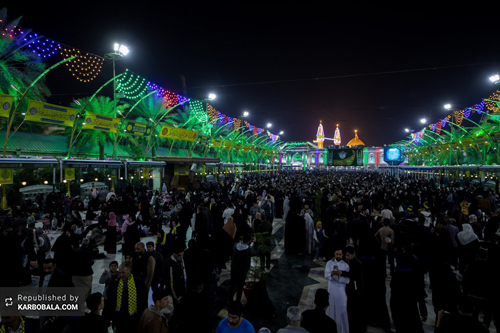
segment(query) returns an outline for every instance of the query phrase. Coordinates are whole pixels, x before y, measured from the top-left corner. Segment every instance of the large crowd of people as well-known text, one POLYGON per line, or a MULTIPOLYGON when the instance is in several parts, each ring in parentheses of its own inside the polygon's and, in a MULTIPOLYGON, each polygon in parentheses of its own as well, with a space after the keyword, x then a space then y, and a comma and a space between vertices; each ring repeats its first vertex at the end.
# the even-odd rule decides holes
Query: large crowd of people
POLYGON ((252 295, 241 296, 254 258, 259 258, 261 273, 271 270, 272 224, 275 218, 284 220, 284 244, 287 255, 302 256, 324 266, 328 288, 317 290, 313 309, 302 312, 295 305, 287 310, 287 325, 280 332, 300 331, 317 332, 366 332, 368 326, 376 326, 387 332, 424 332, 423 325, 429 318, 426 302, 430 290, 435 332, 488 332, 492 320, 498 332, 500 317, 500 288, 494 279, 500 272, 500 215, 498 190, 473 182, 438 179, 412 179, 375 172, 280 171, 272 173, 255 173, 216 182, 198 182, 198 187, 180 191, 150 191, 145 187, 128 187, 115 193, 110 193, 102 203, 96 194, 82 201, 55 193, 16 205, 2 213, 0 220, 0 253, 4 269, 0 277, 0 287, 32 286, 36 276, 40 287, 76 287, 85 290, 88 313, 83 317, 2 317, 0 332, 106 332, 110 329, 120 332, 255 332, 252 322, 242 317, 248 312, 267 318, 275 318, 276 314, 264 280, 256 282, 252 295), (219 276, 225 269, 230 270, 230 287, 222 307, 227 308, 228 317, 220 321, 218 303, 219 276), (95 272, 95 261, 109 256, 115 258, 104 271, 95 272), (92 291, 94 273, 98 274, 103 293, 92 291), (49 229, 59 234, 53 243, 48 236, 49 229), (389 283, 390 301, 385 302, 389 283))

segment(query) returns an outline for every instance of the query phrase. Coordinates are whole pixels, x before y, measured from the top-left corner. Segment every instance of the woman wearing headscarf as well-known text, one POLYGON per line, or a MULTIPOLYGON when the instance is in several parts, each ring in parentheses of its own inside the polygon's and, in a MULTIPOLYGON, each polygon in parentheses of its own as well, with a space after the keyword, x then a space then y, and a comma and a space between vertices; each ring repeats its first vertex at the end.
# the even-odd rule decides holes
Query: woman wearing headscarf
POLYGON ((226 223, 223 228, 229 235, 233 239, 235 238, 237 230, 237 228, 235 224, 232 216, 230 217, 229 217, 226 223))
POLYGON ((54 258, 56 262, 57 267, 66 273, 69 273, 71 265, 71 257, 74 250, 77 246, 74 245, 79 243, 75 242, 74 230, 70 228, 62 233, 56 240, 51 249, 54 253, 54 258))
POLYGON ((286 195, 284 200, 283 203, 283 219, 286 221, 287 216, 290 209, 289 201, 289 197, 290 196, 286 195))
POLYGON ((122 251, 123 255, 132 255, 135 251, 135 244, 139 242, 140 238, 138 226, 133 216, 131 215, 124 215, 124 223, 122 226, 122 234, 123 238, 122 243, 122 251))
POLYGON ((314 241, 313 243, 314 229, 314 223, 309 213, 304 214, 305 226, 305 233, 306 237, 305 246, 305 253, 309 254, 314 253, 313 250, 314 241))
POLYGON ((116 217, 115 213, 111 212, 110 211, 107 226, 105 242, 104 247, 104 251, 105 251, 110 254, 116 254, 116 217))
POLYGON ((461 225, 463 230, 457 234, 459 251, 459 270, 460 274, 463 274, 468 264, 474 261, 476 257, 477 252, 479 248, 479 241, 477 236, 474 232, 472 227, 469 223, 465 223, 461 225))

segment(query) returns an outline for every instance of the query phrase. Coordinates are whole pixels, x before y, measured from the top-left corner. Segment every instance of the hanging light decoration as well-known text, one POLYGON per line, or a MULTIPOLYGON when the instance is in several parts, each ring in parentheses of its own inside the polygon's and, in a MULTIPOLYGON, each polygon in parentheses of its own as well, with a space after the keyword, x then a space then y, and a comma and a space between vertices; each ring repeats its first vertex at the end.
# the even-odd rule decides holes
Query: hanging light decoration
POLYGON ((24 34, 24 33, 21 29, 21 28, 16 25, 15 25, 11 27, 7 21, 7 27, 5 24, 2 19, 0 22, 2 36, 7 36, 11 38, 15 38, 16 36, 24 34))
POLYGON ((464 116, 464 111, 462 110, 458 111, 454 111, 455 117, 454 116, 456 125, 461 126, 464 116))
POLYGON ((123 76, 119 77, 116 81, 117 81, 117 91, 124 94, 125 98, 134 99, 138 98, 144 94, 148 89, 148 83, 145 78, 142 77, 133 73, 127 69, 123 76))
POLYGON ((59 53, 60 48, 61 50, 61 45, 53 40, 46 38, 39 38, 37 34, 30 34, 23 40, 28 42, 31 38, 33 40, 28 45, 28 47, 32 52, 37 54, 41 58, 47 58, 59 53))
MULTIPOLYGON (((486 108, 489 112, 494 113, 498 112, 499 108, 498 104, 497 103, 488 101, 487 103, 486 101, 486 108)), ((500 101, 500 91, 497 90, 497 91, 492 94, 488 99, 494 101, 500 101)))
POLYGON ((190 112, 198 121, 204 123, 208 122, 209 118, 208 114, 205 111, 203 107, 203 103, 200 101, 194 100, 196 101, 191 101, 189 104, 190 112))
POLYGON ((179 99, 177 94, 167 90, 164 90, 164 92, 162 95, 165 101, 164 101, 167 107, 171 107, 176 105, 179 103, 179 99))
POLYGON ((241 126, 241 121, 242 123, 241 119, 234 118, 234 129, 239 129, 241 126))
POLYGON ((100 73, 104 62, 104 58, 87 53, 83 54, 80 50, 64 46, 60 48, 61 54, 65 59, 75 56, 77 57, 65 63, 69 70, 75 78, 81 82, 87 83, 93 81, 100 73))

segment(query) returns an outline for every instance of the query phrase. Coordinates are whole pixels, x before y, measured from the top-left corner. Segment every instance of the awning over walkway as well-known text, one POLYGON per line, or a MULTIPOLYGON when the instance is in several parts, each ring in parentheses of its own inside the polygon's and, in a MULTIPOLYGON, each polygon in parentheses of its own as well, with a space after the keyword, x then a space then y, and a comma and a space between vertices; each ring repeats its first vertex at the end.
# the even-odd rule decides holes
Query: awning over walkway
POLYGON ((71 159, 63 160, 63 167, 70 168, 87 168, 91 167, 98 168, 106 168, 111 169, 115 168, 117 169, 121 168, 124 164, 120 161, 112 160, 85 160, 71 159))
POLYGON ((220 158, 207 158, 185 157, 169 157, 157 156, 157 161, 163 161, 167 163, 167 164, 174 163, 195 163, 199 164, 216 163, 220 163, 220 158))
POLYGON ((138 167, 161 168, 165 167, 166 163, 163 161, 125 161, 125 163, 127 166, 128 167, 138 167))
POLYGON ((0 158, 0 168, 51 168, 58 167, 59 163, 56 159, 38 159, 16 158, 0 158))

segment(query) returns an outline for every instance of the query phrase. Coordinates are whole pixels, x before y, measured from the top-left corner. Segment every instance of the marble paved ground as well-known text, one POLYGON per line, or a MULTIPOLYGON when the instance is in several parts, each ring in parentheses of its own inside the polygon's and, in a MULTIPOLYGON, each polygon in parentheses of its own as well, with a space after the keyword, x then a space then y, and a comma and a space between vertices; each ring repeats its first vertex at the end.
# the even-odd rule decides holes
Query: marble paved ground
MULTIPOLYGON (((298 306, 303 310, 314 308, 314 295, 317 288, 327 288, 327 281, 324 277, 324 271, 325 263, 313 261, 312 257, 303 255, 288 255, 284 250, 284 222, 277 218, 273 223, 273 233, 280 241, 273 250, 271 258, 272 262, 267 282, 268 286, 269 296, 276 310, 277 317, 266 320, 252 319, 251 321, 257 332, 262 327, 268 327, 272 332, 276 332, 279 328, 286 326, 286 309, 291 306, 298 306)), ((122 257, 121 253, 107 255, 107 259, 96 260, 93 267, 94 272, 92 292, 102 292, 104 286, 98 283, 101 273, 108 268, 110 262, 114 260, 122 263, 122 257)), ((435 317, 431 302, 432 290, 426 289, 429 296, 426 301, 429 317, 424 326, 424 332, 434 332, 435 317)), ((218 297, 224 298, 229 286, 229 270, 223 270, 220 278, 218 297)), ((227 313, 223 306, 227 300, 227 296, 220 303, 218 315, 221 319, 225 317, 227 313)), ((61 233, 52 230, 49 235, 53 242, 61 233)), ((381 329, 369 326, 367 332, 382 333, 381 329)), ((389 280, 387 280, 387 304, 389 304, 390 293, 389 280)), ((140 239, 145 243, 150 240, 154 241, 154 237, 150 236, 140 239)), ((256 257, 252 262, 253 266, 259 264, 256 257)), ((490 327, 490 332, 496 332, 492 323, 490 327)), ((100 252, 103 252, 103 246, 99 246, 100 252)), ((241 302, 246 303, 244 295, 241 302)), ((429 285, 428 280, 426 280, 427 288, 429 285)), ((169 231, 164 225, 164 230, 169 231)), ((117 249, 122 247, 118 244, 117 249)), ((190 230, 187 237, 190 237, 190 230)))

